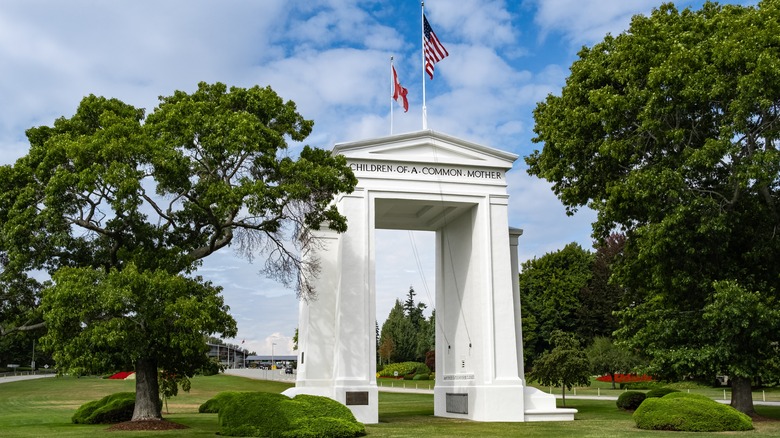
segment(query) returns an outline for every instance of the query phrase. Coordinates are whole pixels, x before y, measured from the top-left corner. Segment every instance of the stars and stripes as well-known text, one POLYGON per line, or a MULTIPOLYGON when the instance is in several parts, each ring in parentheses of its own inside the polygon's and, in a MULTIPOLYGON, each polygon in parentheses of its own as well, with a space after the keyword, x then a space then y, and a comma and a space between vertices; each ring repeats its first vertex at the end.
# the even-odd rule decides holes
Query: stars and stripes
POLYGON ((433 31, 424 14, 423 16, 424 48, 425 70, 431 79, 433 79, 434 71, 434 64, 442 60, 448 56, 448 52, 441 43, 433 31))

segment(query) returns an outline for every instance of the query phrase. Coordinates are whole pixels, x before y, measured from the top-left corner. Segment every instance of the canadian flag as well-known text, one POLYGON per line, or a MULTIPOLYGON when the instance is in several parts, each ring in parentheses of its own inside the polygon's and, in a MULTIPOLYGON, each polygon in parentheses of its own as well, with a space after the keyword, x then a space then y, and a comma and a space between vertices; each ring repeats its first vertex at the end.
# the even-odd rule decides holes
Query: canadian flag
POLYGON ((408 112, 408 108, 409 106, 407 97, 408 91, 406 88, 402 87, 399 81, 395 68, 391 65, 393 76, 394 82, 394 86, 393 99, 400 103, 404 107, 404 112, 408 112), (402 98, 402 102, 397 99, 402 98))

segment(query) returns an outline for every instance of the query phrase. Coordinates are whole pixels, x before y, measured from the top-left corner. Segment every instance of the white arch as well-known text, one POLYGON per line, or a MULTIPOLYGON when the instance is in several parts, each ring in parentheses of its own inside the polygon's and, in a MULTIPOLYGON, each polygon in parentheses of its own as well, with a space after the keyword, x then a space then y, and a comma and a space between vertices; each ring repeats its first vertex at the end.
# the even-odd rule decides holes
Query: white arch
POLYGON ((348 406, 361 423, 378 423, 378 389, 376 383, 375 323, 376 319, 375 229, 431 230, 436 232, 436 382, 434 392, 434 413, 438 416, 486 421, 536 421, 573 419, 574 410, 556 410, 554 397, 525 386, 524 377, 518 282, 517 242, 522 230, 509 228, 506 174, 518 156, 431 131, 419 132, 336 145, 332 153, 344 155, 359 181, 355 191, 336 200, 337 209, 348 218, 348 232, 340 234, 325 230, 317 233, 323 245, 316 253, 322 269, 315 285, 319 297, 313 302, 301 302, 299 320, 299 362, 296 387, 284 392, 291 396, 301 393, 328 396, 348 406))

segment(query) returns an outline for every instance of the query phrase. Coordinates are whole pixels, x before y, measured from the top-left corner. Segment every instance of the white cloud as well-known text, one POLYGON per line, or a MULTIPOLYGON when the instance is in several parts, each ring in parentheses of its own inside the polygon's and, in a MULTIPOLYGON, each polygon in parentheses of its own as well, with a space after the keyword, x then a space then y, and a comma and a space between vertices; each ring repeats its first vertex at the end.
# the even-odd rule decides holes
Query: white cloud
MULTIPOLYGON (((72 115, 81 99, 90 93, 117 98, 151 112, 160 95, 168 96, 176 90, 193 91, 200 80, 244 87, 271 85, 283 98, 295 101, 304 117, 315 120, 314 131, 306 143, 329 149, 336 143, 388 135, 390 127, 389 56, 393 55, 403 85, 409 89, 410 111, 405 114, 395 106, 394 133, 421 130, 422 78, 419 4, 381 0, 315 0, 300 2, 278 0, 219 2, 211 0, 172 0, 164 2, 119 0, 111 2, 30 0, 0 2, 0 165, 9 164, 26 153, 25 129, 42 124, 51 125, 56 117, 72 115)), ((635 12, 648 12, 661 1, 527 0, 521 3, 501 0, 434 0, 425 5, 428 18, 451 55, 436 66, 435 80, 426 80, 428 124, 431 129, 522 155, 542 146, 532 144, 532 110, 548 93, 559 94, 574 56, 572 47, 601 41, 605 32, 620 33, 635 12)), ((229 252, 218 253, 206 261, 199 273, 224 287, 224 296, 239 324, 239 337, 259 353, 270 354, 268 339, 277 336, 279 349, 295 331, 298 305, 295 293, 260 275, 261 261, 251 264, 229 252)), ((526 229, 520 245, 521 260, 559 249, 572 240, 590 248, 590 223, 594 214, 587 209, 569 218, 545 182, 525 175, 522 156, 509 174, 510 224, 526 229)), ((378 281, 378 317, 384 318, 395 298, 404 296, 410 284, 426 300, 416 264, 409 265, 409 252, 385 243, 378 255, 387 274, 378 281)), ((420 240, 421 254, 433 246, 420 240)), ((291 145, 291 156, 300 145, 291 145)))
POLYGON ((637 0, 633 1, 613 0, 536 0, 537 12, 535 19, 536 24, 540 26, 542 39, 549 33, 561 33, 570 43, 578 45, 592 43, 602 39, 607 32, 615 35, 627 28, 631 17, 637 13, 649 11, 652 7, 660 5, 657 0, 637 0))
MULTIPOLYGON (((440 28, 458 37, 459 39, 493 47, 515 44, 517 35, 512 15, 507 9, 506 2, 502 1, 468 0, 446 0, 444 1, 430 2, 426 15, 435 33, 441 38, 443 33, 438 32, 440 28)), ((446 43, 444 47, 450 47, 446 43)))

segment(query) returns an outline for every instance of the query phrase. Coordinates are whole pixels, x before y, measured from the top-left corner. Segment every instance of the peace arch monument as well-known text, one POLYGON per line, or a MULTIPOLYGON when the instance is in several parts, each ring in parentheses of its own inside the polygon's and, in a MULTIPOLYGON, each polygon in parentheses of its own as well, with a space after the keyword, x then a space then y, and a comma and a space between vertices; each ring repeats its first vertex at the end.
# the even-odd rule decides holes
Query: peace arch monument
POLYGON ((506 173, 518 156, 428 130, 336 145, 332 153, 344 155, 359 181, 354 192, 335 199, 338 210, 348 218, 348 229, 343 235, 324 229, 318 232, 322 245, 316 252, 322 269, 315 283, 318 296, 316 301, 300 302, 298 368, 296 386, 285 391, 286 395, 307 394, 327 396, 348 406, 361 423, 378 423, 378 389, 376 383, 376 306, 375 229, 426 230, 435 232, 436 379, 434 393, 434 412, 436 416, 486 421, 542 421, 573 420, 575 409, 556 409, 554 396, 526 386, 524 377, 517 247, 522 230, 509 227, 506 173))

